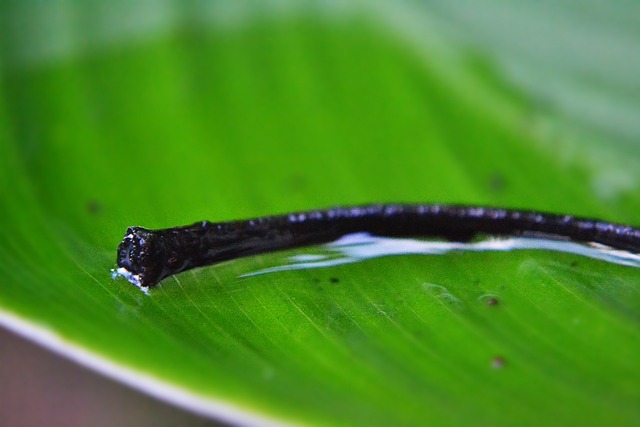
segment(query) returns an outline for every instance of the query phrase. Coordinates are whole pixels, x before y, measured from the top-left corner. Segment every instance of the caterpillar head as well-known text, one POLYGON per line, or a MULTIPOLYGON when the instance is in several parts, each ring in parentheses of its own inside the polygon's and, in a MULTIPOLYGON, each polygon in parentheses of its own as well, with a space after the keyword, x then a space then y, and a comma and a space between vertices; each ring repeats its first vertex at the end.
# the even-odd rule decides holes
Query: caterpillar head
POLYGON ((129 227, 122 241, 119 245, 117 251, 117 263, 118 267, 117 274, 124 276, 133 284, 141 288, 143 291, 150 287, 154 286, 163 278, 164 262, 165 255, 162 243, 162 237, 150 230, 140 227, 129 227))

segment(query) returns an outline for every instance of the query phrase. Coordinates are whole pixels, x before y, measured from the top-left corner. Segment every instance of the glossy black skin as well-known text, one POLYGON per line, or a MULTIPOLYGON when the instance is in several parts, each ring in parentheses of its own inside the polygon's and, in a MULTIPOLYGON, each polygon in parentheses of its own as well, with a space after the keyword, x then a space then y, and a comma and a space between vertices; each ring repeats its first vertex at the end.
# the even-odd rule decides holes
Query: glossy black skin
POLYGON ((640 229, 601 221, 564 215, 481 207, 442 205, 387 205, 383 204, 310 211, 245 220, 219 223, 201 222, 188 226, 153 231, 138 227, 130 227, 118 249, 118 265, 139 276, 141 286, 152 287, 168 276, 197 267, 246 256, 272 251, 331 242, 347 234, 358 232, 367 232, 377 236, 394 237, 439 237, 454 241, 468 241, 478 234, 543 236, 549 238, 598 243, 617 249, 640 252, 640 229))

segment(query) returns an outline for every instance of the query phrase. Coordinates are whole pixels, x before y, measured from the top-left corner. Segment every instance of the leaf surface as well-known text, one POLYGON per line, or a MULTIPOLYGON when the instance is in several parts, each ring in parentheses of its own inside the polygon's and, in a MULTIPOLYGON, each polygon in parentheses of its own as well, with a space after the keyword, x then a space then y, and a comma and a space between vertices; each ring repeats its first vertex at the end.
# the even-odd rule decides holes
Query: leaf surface
MULTIPOLYGON (((639 225, 635 162, 640 158, 638 147, 610 129, 573 116, 553 103, 541 105, 534 86, 519 86, 490 61, 509 49, 481 47, 479 55, 446 37, 447 19, 435 13, 430 18, 441 25, 421 39, 389 17, 333 9, 280 15, 264 9, 225 26, 200 9, 154 15, 147 12, 129 17, 138 32, 106 25, 117 20, 95 6, 57 7, 50 21, 72 33, 31 31, 32 40, 18 32, 20 22, 36 25, 50 10, 30 11, 7 5, 3 34, 0 103, 1 180, 0 303, 5 324, 111 376, 183 406, 230 422, 368 425, 538 425, 551 419, 564 425, 632 425, 640 420, 640 275, 637 269, 568 254, 542 251, 482 252, 456 251, 441 255, 386 256, 333 267, 298 269, 251 275, 267 268, 287 266, 300 255, 335 256, 327 246, 251 257, 189 272, 168 279, 146 296, 127 283, 110 279, 116 247, 128 225, 162 228, 203 220, 220 221, 322 207, 388 201, 480 204, 568 213, 639 225), (592 134, 587 155, 572 156, 573 137, 592 134)), ((626 100, 638 109, 638 98, 626 100)))

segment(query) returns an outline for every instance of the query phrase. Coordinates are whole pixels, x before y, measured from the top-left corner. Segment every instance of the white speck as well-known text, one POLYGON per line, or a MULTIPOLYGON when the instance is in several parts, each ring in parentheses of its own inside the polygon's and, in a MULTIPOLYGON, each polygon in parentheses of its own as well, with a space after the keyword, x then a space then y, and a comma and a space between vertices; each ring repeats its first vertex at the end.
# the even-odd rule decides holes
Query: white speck
POLYGON ((468 211, 468 215, 471 217, 475 217, 480 218, 484 215, 485 209, 483 208, 478 208, 480 207, 476 208, 470 208, 468 211))
POLYGON ((116 280, 117 278, 122 277, 126 279, 132 284, 139 288, 141 291, 147 295, 149 294, 149 287, 141 285, 141 281, 140 276, 132 273, 125 268, 119 266, 119 268, 111 270, 112 279, 116 280))

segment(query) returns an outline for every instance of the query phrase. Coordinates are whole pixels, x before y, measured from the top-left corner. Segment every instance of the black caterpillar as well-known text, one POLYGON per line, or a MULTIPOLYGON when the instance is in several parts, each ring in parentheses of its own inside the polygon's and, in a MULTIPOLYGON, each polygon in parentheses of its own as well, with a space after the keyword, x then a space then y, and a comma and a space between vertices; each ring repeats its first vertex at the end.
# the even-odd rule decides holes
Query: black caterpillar
POLYGON ((238 221, 215 223, 204 221, 188 226, 157 230, 150 230, 140 227, 129 227, 118 249, 117 263, 119 267, 118 272, 125 275, 133 283, 143 288, 152 287, 165 278, 183 271, 232 259, 266 252, 330 242, 350 233, 365 232, 384 237, 439 237, 454 241, 469 241, 479 234, 500 235, 543 236, 548 238, 598 243, 617 249, 640 252, 640 229, 593 219, 537 212, 470 206, 434 205, 379 204, 374 205, 317 210, 238 221))

